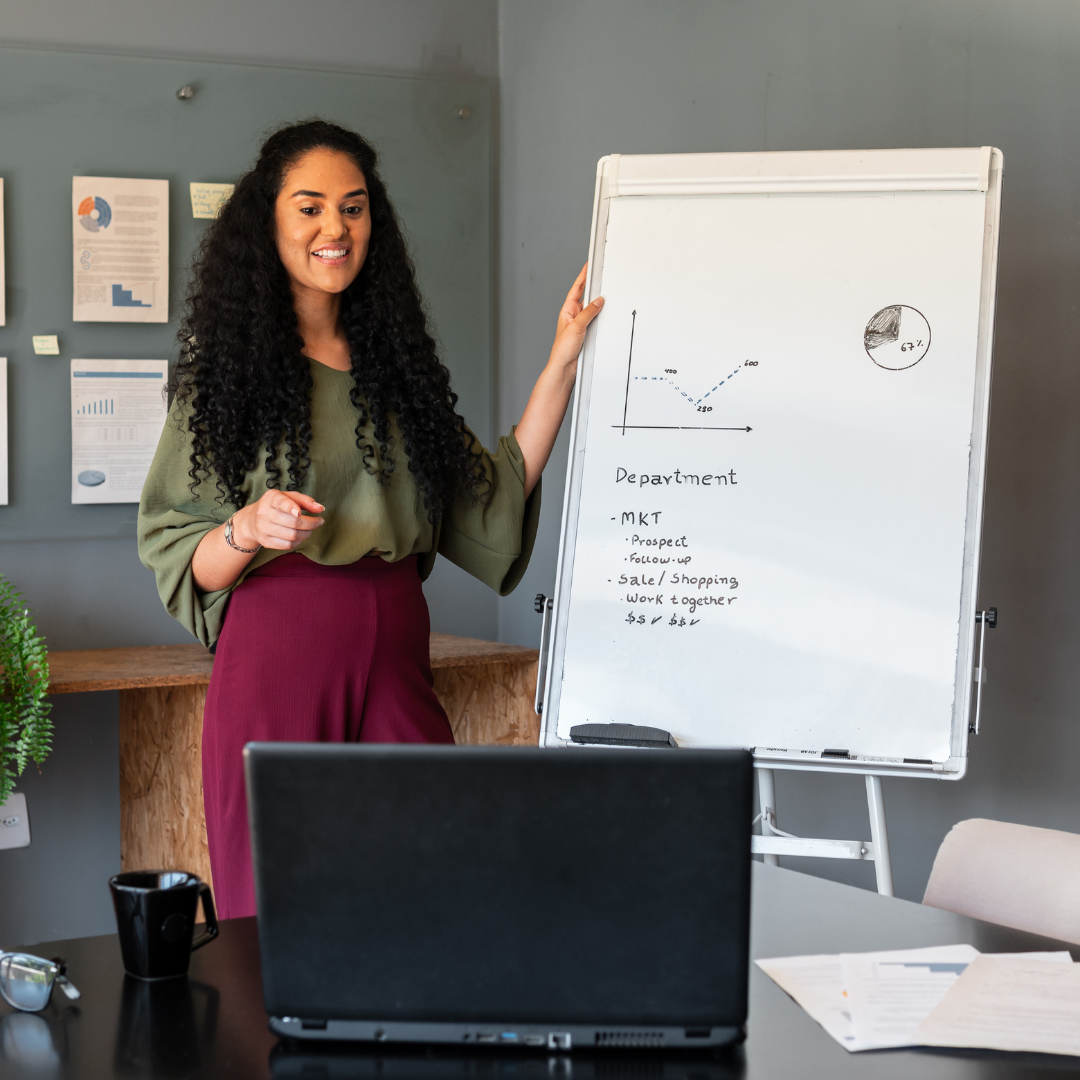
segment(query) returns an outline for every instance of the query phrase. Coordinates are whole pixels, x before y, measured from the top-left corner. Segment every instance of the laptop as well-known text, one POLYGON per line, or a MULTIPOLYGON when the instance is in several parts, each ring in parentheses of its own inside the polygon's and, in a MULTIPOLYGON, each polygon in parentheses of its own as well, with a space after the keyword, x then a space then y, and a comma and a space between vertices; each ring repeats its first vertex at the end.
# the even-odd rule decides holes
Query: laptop
POLYGON ((747 1013, 752 765, 749 751, 680 750, 676 753, 600 747, 571 749, 333 744, 250 743, 244 750, 265 1005, 273 1032, 294 1039, 568 1049, 645 1047, 706 1048, 741 1040, 747 1013))

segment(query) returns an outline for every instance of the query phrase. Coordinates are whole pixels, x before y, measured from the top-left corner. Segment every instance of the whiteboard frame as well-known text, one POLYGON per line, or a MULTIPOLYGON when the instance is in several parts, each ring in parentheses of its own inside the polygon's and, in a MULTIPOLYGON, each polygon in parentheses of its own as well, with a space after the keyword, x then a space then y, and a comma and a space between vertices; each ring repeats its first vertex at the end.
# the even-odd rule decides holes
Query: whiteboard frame
MULTIPOLYGON (((692 196, 758 193, 828 193, 890 191, 986 191, 984 238, 957 656, 949 759, 932 765, 886 762, 864 757, 846 761, 792 752, 789 757, 754 750, 755 764, 768 768, 873 775, 893 775, 956 780, 965 774, 974 671, 975 640, 991 384, 1003 155, 999 149, 987 146, 977 148, 609 156, 599 159, 596 174, 585 303, 602 294, 608 218, 612 199, 653 195, 692 196)), ((557 735, 558 718, 596 346, 595 323, 586 336, 574 398, 553 610, 544 683, 540 746, 578 747, 557 735)))

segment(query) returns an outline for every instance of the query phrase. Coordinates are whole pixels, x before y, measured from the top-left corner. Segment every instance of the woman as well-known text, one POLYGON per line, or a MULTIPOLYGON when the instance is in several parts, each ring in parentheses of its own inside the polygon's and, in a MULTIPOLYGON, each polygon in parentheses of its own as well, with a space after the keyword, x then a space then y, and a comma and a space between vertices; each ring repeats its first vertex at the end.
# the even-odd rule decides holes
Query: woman
POLYGON ((439 552, 504 595, 516 587, 529 561, 539 509, 539 481, 567 407, 584 334, 603 301, 582 308, 583 270, 561 310, 554 347, 516 429, 489 454, 465 426, 427 326, 411 263, 372 148, 355 133, 316 119, 273 133, 207 233, 194 264, 170 415, 142 495, 139 520, 140 557, 154 571, 165 607, 217 655, 203 717, 203 783, 210 856, 218 908, 224 918, 255 913, 241 755, 248 740, 454 742, 449 723, 433 691, 428 654, 429 617, 421 586, 439 552))

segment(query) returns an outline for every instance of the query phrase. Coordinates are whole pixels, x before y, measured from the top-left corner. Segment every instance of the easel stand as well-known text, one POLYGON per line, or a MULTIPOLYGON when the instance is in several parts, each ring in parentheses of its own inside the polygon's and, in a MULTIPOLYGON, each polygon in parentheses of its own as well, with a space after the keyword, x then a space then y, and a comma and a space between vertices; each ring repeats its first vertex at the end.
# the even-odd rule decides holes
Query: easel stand
POLYGON ((778 865, 779 855, 849 859, 875 862, 877 891, 882 895, 893 896, 893 884, 884 805, 880 777, 872 774, 865 777, 871 836, 871 841, 854 841, 802 838, 781 830, 777 824, 774 769, 757 767, 762 835, 752 835, 752 853, 763 855, 767 864, 778 865))

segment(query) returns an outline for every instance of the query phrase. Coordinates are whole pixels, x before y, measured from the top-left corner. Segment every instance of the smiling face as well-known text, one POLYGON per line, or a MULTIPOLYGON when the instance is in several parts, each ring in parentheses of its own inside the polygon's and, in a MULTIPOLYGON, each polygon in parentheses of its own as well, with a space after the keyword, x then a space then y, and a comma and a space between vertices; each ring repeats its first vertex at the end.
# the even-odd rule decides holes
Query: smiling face
POLYGON ((370 242, 371 228, 366 180, 357 163, 347 154, 326 149, 316 149, 307 153, 287 172, 275 205, 276 239, 279 256, 290 278, 294 293, 340 294, 355 280, 366 259, 370 242))

